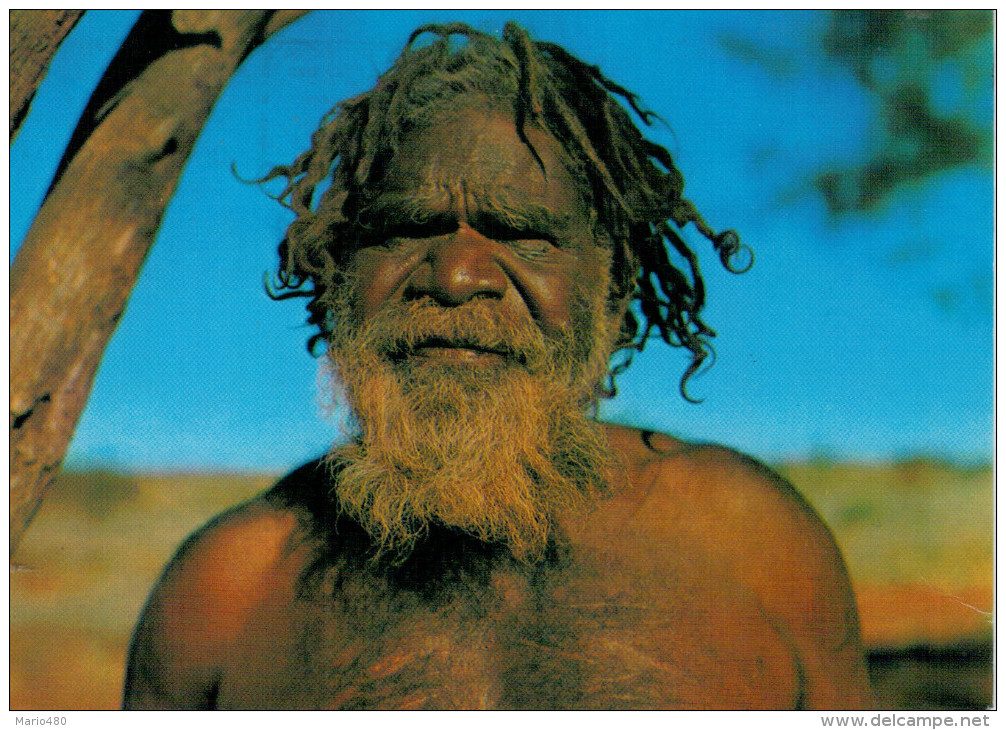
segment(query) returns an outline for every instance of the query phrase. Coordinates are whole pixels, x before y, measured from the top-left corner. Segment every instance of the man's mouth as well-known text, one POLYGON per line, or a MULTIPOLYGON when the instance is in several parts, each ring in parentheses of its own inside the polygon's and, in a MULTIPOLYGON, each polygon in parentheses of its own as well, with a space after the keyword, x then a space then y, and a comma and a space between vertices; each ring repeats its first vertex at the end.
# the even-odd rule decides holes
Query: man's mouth
POLYGON ((392 360, 397 361, 414 358, 440 362, 477 366, 498 365, 508 360, 520 361, 516 353, 506 347, 490 346, 467 341, 452 340, 439 337, 432 337, 421 340, 410 348, 397 351, 391 354, 392 360))

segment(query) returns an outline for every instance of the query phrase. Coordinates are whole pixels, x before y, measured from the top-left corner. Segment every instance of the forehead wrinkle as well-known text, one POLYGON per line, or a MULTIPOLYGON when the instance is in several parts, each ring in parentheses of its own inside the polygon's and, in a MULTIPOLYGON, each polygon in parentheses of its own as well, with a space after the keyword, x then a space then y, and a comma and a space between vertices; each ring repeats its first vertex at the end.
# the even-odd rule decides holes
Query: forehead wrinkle
POLYGON ((506 186, 471 186, 462 181, 456 187, 445 184, 427 182, 410 189, 384 189, 366 198, 360 209, 360 217, 372 220, 386 217, 398 220, 424 220, 446 213, 462 213, 472 216, 491 215, 502 219, 508 223, 560 231, 570 227, 573 217, 572 211, 556 211, 536 201, 522 189, 506 186), (464 211, 455 210, 455 201, 464 200, 464 211))
POLYGON ((509 224, 560 231, 569 227, 573 217, 572 211, 556 211, 536 201, 522 190, 506 186, 501 186, 488 189, 470 191, 471 198, 475 204, 475 214, 488 214, 500 217, 509 224))
POLYGON ((359 218, 369 220, 378 220, 382 219, 423 221, 452 210, 453 194, 443 187, 422 186, 426 189, 400 190, 402 189, 382 190, 364 197, 359 209, 359 218))

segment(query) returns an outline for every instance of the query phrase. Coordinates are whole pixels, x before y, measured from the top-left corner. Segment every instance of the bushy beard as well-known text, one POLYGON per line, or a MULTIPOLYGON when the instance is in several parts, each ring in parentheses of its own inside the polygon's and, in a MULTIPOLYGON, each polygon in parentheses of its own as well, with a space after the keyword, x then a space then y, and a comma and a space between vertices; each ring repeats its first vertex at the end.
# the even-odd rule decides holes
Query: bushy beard
POLYGON ((444 308, 428 300, 389 303, 358 328, 350 315, 351 287, 345 287, 333 309, 333 331, 328 354, 352 411, 353 440, 334 447, 327 457, 340 510, 358 521, 374 539, 379 552, 403 559, 433 524, 458 528, 486 542, 503 542, 521 562, 534 562, 543 555, 557 514, 585 509, 604 493, 615 460, 598 423, 587 415, 605 374, 617 329, 601 295, 593 302, 581 296, 575 325, 558 337, 546 337, 529 316, 522 322, 502 317, 496 301, 475 299, 459 307, 444 308), (475 365, 414 357, 417 344, 440 340, 505 353, 496 364, 475 365))

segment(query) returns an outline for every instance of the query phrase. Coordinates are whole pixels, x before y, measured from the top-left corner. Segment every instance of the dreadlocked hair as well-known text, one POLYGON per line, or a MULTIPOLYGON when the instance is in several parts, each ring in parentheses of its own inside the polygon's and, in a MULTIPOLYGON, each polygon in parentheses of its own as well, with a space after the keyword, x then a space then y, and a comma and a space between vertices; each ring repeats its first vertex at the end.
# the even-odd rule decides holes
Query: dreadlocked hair
POLYGON ((523 29, 510 22, 499 39, 460 23, 423 25, 412 33, 401 56, 370 91, 345 101, 326 114, 306 150, 290 165, 276 167, 258 182, 285 177, 286 185, 276 198, 297 215, 279 247, 280 267, 269 291, 274 298, 307 297, 308 323, 320 329, 307 343, 311 352, 331 334, 330 302, 344 281, 344 267, 354 241, 354 210, 410 130, 433 124, 448 103, 462 97, 480 97, 512 110, 518 135, 540 164, 541 160, 524 133, 530 124, 548 131, 563 147, 596 216, 599 239, 610 241, 612 266, 611 303, 637 303, 626 308, 617 349, 625 352, 608 377, 608 395, 614 395, 614 377, 625 370, 655 332, 667 344, 686 348, 693 359, 680 380, 680 392, 688 401, 687 382, 713 351, 708 340, 716 335, 700 318, 706 295, 697 257, 679 233, 690 222, 713 245, 725 269, 738 274, 749 269, 754 257, 733 230, 717 234, 683 195, 684 180, 666 148, 644 138, 620 100, 648 127, 657 115, 641 107, 638 97, 554 43, 533 41, 523 29), (415 42, 427 32, 436 38, 426 46, 415 42), (670 249, 686 263, 680 267, 671 262, 670 249), (468 42, 452 45, 452 36, 461 36, 468 42))

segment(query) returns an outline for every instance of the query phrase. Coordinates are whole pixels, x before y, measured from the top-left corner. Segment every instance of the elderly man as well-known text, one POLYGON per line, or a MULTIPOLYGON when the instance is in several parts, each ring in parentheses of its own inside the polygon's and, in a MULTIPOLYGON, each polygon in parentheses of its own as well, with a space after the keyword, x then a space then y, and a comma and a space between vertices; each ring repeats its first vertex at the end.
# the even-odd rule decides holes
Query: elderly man
POLYGON ((725 266, 743 252, 733 232, 716 235, 682 195, 683 180, 666 150, 643 138, 617 97, 647 121, 634 96, 553 44, 535 42, 511 23, 500 40, 459 25, 421 27, 375 89, 338 106, 293 165, 273 171, 289 181, 283 198, 299 214, 281 245, 280 296, 309 296, 308 310, 353 415, 351 432, 323 458, 292 473, 264 495, 213 520, 186 542, 158 582, 136 630, 127 671, 125 705, 130 708, 621 709, 862 708, 869 696, 851 591, 841 558, 826 528, 792 488, 762 465, 721 447, 690 444, 665 435, 597 422, 591 415, 597 400, 612 389, 612 354, 640 349, 652 329, 694 355, 681 387, 704 359, 712 333, 699 318, 704 293, 695 257, 677 231, 690 222, 715 245, 725 266))

